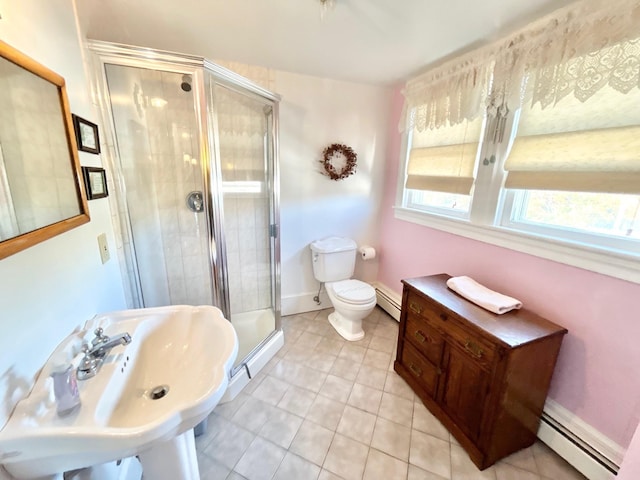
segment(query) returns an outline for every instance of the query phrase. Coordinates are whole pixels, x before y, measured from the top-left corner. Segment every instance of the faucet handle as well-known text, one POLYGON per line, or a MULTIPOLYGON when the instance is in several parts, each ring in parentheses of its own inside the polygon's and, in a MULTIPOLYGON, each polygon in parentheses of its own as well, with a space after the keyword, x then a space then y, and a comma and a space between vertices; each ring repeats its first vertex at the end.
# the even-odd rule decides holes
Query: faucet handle
POLYGON ((81 350, 84 355, 84 356, 80 364, 79 369, 84 370, 86 370, 87 367, 91 361, 89 351, 90 353, 91 348, 89 344, 85 343, 81 346, 81 350))
POLYGON ((91 342, 94 347, 100 343, 105 343, 109 341, 109 336, 103 334, 104 330, 100 327, 99 327, 94 330, 95 337, 91 342))
POLYGON ((81 350, 84 354, 84 357, 81 361, 77 369, 77 376, 78 380, 84 380, 90 378, 94 376, 97 370, 97 364, 96 360, 90 357, 89 352, 91 348, 87 343, 82 345, 81 350))

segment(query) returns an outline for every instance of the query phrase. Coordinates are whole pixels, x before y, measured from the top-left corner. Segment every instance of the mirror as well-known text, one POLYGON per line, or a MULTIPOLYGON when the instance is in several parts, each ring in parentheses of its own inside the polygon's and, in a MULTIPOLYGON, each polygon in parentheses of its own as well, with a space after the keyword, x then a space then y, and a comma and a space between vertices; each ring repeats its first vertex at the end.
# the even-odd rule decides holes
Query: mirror
POLYGON ((89 221, 88 206, 82 183, 82 179, 71 116, 63 78, 6 44, 0 41, 0 259, 4 258, 89 221))

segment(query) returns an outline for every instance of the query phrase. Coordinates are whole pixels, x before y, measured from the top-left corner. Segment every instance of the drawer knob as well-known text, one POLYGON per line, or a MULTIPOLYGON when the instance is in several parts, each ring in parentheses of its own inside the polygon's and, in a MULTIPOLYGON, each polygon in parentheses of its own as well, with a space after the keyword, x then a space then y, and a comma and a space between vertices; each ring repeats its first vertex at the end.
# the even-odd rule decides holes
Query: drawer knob
POLYGON ((466 339, 464 346, 467 351, 471 353, 474 357, 478 358, 482 358, 484 351, 482 348, 475 343, 470 340, 471 339, 466 339))
POLYGON ((429 339, 430 338, 425 335, 419 330, 418 330, 414 333, 414 337, 421 343, 424 343, 429 340, 429 339))
POLYGON ((417 376, 418 377, 422 376, 423 372, 419 367, 412 363, 409 366, 409 368, 413 374, 417 376))
POLYGON ((412 302, 410 302, 409 306, 410 310, 417 314, 421 314, 422 313, 422 309, 420 305, 416 303, 412 302))
POLYGON ((443 321, 447 321, 448 319, 447 315, 445 313, 441 313, 440 315, 439 313, 439 318, 443 321))

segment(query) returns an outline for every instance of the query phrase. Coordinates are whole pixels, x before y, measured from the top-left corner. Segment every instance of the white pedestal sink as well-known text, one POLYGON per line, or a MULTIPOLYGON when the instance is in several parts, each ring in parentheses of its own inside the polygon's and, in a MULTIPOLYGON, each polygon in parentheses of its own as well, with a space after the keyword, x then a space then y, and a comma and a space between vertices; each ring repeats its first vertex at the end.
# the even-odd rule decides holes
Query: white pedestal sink
POLYGON ((209 306, 173 306, 148 309, 122 311, 98 316, 87 323, 82 331, 67 338, 58 347, 43 369, 29 397, 19 402, 4 428, 0 432, 0 462, 8 472, 20 479, 31 479, 138 455, 146 478, 157 480, 198 480, 199 476, 192 428, 209 415, 224 393, 228 384, 228 374, 237 356, 238 342, 234 329, 217 308, 209 306), (113 348, 95 377, 78 383, 82 403, 80 409, 65 418, 58 417, 51 399, 49 378, 54 358, 64 353, 73 358, 83 341, 89 341, 96 327, 102 327, 106 336, 126 332, 132 336, 131 344, 113 348))

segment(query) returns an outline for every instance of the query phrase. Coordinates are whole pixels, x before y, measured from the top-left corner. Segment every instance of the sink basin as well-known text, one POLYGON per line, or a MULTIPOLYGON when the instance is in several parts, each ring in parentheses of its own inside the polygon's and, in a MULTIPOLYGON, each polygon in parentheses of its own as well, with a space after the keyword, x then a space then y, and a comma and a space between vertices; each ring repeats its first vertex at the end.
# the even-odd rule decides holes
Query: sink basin
MULTIPOLYGON (((98 316, 87 322, 83 330, 74 334, 61 343, 44 367, 29 396, 19 402, 4 428, 0 432, 0 462, 8 472, 18 478, 34 478, 132 456, 139 455, 147 478, 197 478, 197 461, 192 474, 171 473, 153 476, 145 466, 145 459, 157 466, 169 462, 193 463, 195 459, 192 429, 212 412, 228 386, 228 375, 238 352, 238 340, 234 329, 217 308, 209 306, 172 306, 117 312, 98 316), (65 417, 58 417, 51 396, 51 383, 49 377, 54 359, 66 354, 71 359, 79 350, 79 345, 90 340, 96 327, 101 327, 106 335, 128 332, 132 339, 130 344, 113 348, 95 377, 77 382, 82 404, 78 410, 65 417)), ((183 465, 183 470, 192 472, 193 466, 183 465)), ((75 356, 76 363, 82 354, 75 356)))

